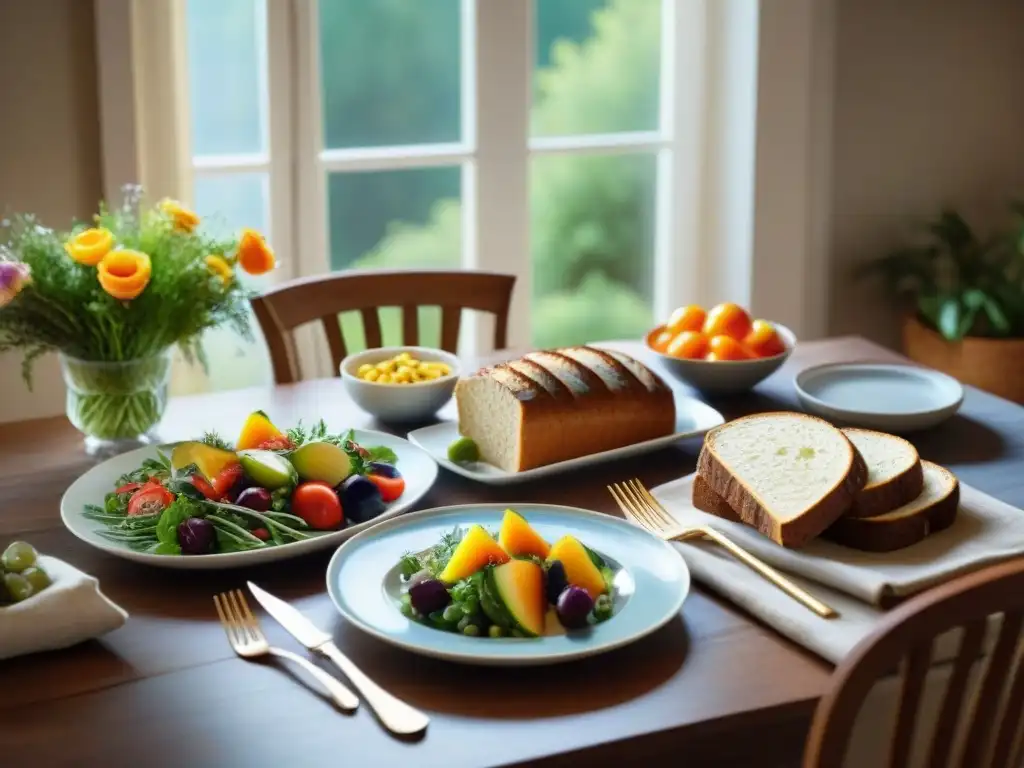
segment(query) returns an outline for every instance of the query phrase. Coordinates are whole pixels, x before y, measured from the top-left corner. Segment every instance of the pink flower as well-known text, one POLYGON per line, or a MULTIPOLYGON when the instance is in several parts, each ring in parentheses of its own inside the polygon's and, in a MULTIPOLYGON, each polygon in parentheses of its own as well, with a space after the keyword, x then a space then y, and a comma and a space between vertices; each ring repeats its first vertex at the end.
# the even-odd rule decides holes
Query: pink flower
POLYGON ((0 261, 0 308, 10 302, 31 280, 29 267, 25 263, 6 261, 0 261))

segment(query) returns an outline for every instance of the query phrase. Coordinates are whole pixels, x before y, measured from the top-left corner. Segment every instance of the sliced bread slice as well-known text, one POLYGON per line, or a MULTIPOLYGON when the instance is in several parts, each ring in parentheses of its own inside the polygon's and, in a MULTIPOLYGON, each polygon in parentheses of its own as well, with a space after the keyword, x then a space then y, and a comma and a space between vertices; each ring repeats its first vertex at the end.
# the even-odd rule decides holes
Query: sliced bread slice
POLYGON ((836 522, 825 532, 824 537, 849 547, 870 552, 886 552, 904 548, 919 542, 932 533, 948 528, 955 522, 959 504, 959 483, 955 476, 946 469, 928 461, 922 461, 923 479, 923 489, 920 495, 909 503, 887 514, 866 518, 844 517, 836 522))
POLYGON ((851 442, 839 429, 819 418, 791 412, 777 412, 742 417, 715 428, 707 434, 698 461, 698 473, 706 483, 735 513, 744 522, 782 546, 796 548, 816 537, 850 509, 855 493, 866 484, 867 469, 863 459, 851 442))
POLYGON ((862 455, 867 466, 868 475, 866 484, 856 495, 846 517, 872 517, 889 513, 911 502, 921 494, 923 487, 923 474, 918 452, 912 444, 900 437, 872 430, 849 428, 842 430, 862 455))

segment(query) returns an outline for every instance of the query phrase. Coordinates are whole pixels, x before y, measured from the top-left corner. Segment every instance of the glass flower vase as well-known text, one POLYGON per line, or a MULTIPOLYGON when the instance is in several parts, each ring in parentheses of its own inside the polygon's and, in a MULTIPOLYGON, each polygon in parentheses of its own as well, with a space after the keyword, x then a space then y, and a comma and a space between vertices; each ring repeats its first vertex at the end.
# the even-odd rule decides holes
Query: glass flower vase
POLYGON ((164 414, 167 402, 171 365, 171 348, 150 357, 114 362, 81 360, 64 354, 59 355, 66 389, 66 412, 71 423, 84 434, 87 454, 98 456, 110 456, 153 442, 153 430, 164 414))

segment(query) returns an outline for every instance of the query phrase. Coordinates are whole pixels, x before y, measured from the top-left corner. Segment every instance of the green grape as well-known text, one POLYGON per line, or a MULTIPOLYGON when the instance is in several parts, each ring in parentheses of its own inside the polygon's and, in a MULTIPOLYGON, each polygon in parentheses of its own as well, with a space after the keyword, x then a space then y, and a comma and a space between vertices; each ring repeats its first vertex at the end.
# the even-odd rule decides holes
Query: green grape
POLYGON ((28 543, 21 541, 15 541, 8 546, 0 559, 5 569, 10 572, 18 573, 36 564, 37 554, 34 548, 28 543))
POLYGON ((41 568, 37 566, 33 566, 21 572, 21 576, 32 586, 33 594, 41 592, 44 589, 51 585, 52 581, 46 572, 41 568))
POLYGON ((7 591, 14 602, 19 602, 27 599, 33 595, 33 586, 20 573, 5 573, 3 579, 7 591))

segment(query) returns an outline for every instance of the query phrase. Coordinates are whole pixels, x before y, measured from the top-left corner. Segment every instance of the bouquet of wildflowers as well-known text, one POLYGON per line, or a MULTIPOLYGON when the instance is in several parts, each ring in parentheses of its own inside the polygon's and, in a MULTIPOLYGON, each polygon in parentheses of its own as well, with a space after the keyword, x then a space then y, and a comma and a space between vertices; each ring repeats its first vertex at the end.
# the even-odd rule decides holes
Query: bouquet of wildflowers
POLYGON ((259 233, 244 229, 238 239, 224 239, 203 233, 199 217, 175 201, 165 200, 152 207, 142 207, 139 187, 129 187, 119 208, 102 207, 92 226, 79 225, 65 233, 43 227, 30 215, 15 216, 0 228, 0 351, 23 351, 23 374, 30 387, 33 360, 47 352, 60 351, 69 392, 69 416, 85 434, 111 440, 144 433, 160 419, 165 399, 169 351, 176 344, 187 358, 204 361, 200 341, 203 331, 226 324, 248 338, 248 293, 235 277, 235 269, 258 275, 275 268, 274 254, 259 233), (163 394, 146 384, 163 378, 163 394), (84 395, 72 413, 71 392, 84 395))

